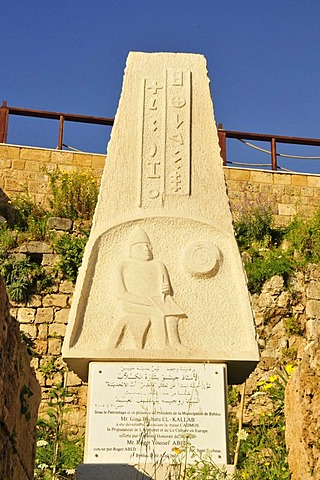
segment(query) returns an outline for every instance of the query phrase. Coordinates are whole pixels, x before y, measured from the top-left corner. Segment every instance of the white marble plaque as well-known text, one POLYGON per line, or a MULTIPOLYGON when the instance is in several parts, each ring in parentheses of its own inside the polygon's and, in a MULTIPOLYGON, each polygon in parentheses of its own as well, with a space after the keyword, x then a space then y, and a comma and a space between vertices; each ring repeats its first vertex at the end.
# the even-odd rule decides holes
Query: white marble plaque
POLYGON ((136 465, 158 461, 169 463, 175 455, 185 448, 187 443, 200 454, 209 452, 216 464, 227 464, 227 431, 226 394, 226 366, 222 364, 130 363, 111 362, 109 363, 91 363, 89 370, 89 399, 88 403, 85 463, 122 463, 136 465))

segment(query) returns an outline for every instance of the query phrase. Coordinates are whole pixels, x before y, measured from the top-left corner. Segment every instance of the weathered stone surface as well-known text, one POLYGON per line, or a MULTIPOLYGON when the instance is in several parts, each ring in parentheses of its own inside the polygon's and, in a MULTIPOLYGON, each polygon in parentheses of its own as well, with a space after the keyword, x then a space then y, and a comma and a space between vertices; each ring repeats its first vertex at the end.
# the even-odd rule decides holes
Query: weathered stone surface
MULTIPOLYGON (((33 480, 33 473, 35 449, 35 425, 40 398, 40 388, 33 371, 30 366, 30 359, 21 341, 18 322, 9 315, 9 305, 5 288, 0 278, 0 390, 0 479, 16 480, 33 480)), ((24 329, 31 326, 23 325, 24 329)))
POLYGON ((56 311, 55 316, 55 321, 56 323, 60 323, 67 324, 68 320, 68 316, 70 311, 70 309, 62 309, 58 311, 56 311))
POLYGON ((31 241, 19 247, 19 252, 21 253, 40 254, 44 254, 53 253, 52 247, 50 247, 50 245, 45 242, 37 241, 31 241))
POLYGON ((66 327, 64 324, 60 323, 53 323, 49 325, 49 335, 52 336, 64 337, 65 333, 66 327))
POLYGON ((293 374, 286 389, 285 405, 286 423, 286 441, 288 449, 288 458, 290 469, 292 473, 291 480, 315 480, 320 478, 320 455, 319 434, 320 412, 320 346, 318 341, 307 350, 298 368, 293 374))
POLYGON ((33 308, 20 308, 18 311, 17 320, 21 323, 33 323, 35 318, 36 312, 37 311, 33 308))
POLYGON ((49 338, 48 341, 48 354, 51 355, 60 355, 61 353, 61 348, 62 342, 60 338, 49 338))
POLYGON ((306 313, 309 318, 320 318, 320 301, 316 300, 308 300, 306 307, 306 313))
POLYGON ((63 293, 72 294, 74 290, 74 286, 72 282, 68 280, 64 280, 64 281, 60 283, 59 290, 60 293, 63 293))
POLYGON ((93 225, 78 279, 64 346, 64 357, 69 365, 84 380, 87 376, 88 361, 127 360, 217 362, 228 363, 229 381, 242 382, 254 367, 259 357, 252 314, 241 260, 233 233, 231 213, 229 207, 204 56, 191 54, 151 54, 131 53, 128 58, 121 98, 114 125, 93 225), (137 245, 149 245, 149 253, 137 252, 137 245))
POLYGON ((53 320, 53 313, 54 315, 53 307, 45 307, 43 308, 38 308, 36 314, 35 323, 38 324, 47 323, 51 323, 53 320))
POLYGON ((46 307, 54 306, 57 307, 66 308, 68 299, 67 295, 61 294, 47 294, 43 299, 43 306, 46 307))
POLYGON ((52 229, 66 231, 71 231, 73 223, 71 219, 59 217, 50 217, 48 220, 48 225, 49 229, 52 229))

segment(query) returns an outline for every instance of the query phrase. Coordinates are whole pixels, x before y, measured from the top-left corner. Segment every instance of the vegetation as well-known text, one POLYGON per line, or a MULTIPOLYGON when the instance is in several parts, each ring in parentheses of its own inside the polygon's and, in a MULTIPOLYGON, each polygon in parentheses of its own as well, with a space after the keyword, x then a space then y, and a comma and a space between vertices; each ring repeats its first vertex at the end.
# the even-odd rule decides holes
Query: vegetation
POLYGON ((320 209, 316 212, 313 218, 309 219, 296 218, 285 228, 277 228, 273 226, 273 218, 271 206, 266 203, 259 204, 248 202, 239 211, 235 212, 235 232, 239 247, 242 254, 248 281, 249 290, 253 293, 259 293, 265 281, 275 275, 281 275, 287 286, 290 277, 293 272, 303 269, 309 263, 319 263, 320 259, 320 209))
POLYGON ((63 278, 68 279, 75 283, 80 264, 81 265, 84 248, 87 242, 88 237, 86 233, 81 234, 83 235, 67 234, 66 233, 62 235, 57 237, 53 241, 53 245, 55 250, 60 256, 56 269, 62 274, 63 278))
POLYGON ((35 479, 50 480, 74 479, 76 466, 82 461, 83 453, 83 437, 70 433, 69 425, 65 419, 65 415, 67 409, 65 400, 68 393, 62 382, 53 387, 49 393, 49 399, 45 417, 39 418, 37 424, 37 443, 35 469, 35 479))
POLYGON ((9 298, 17 302, 21 302, 27 300, 28 296, 34 293, 47 290, 52 284, 52 277, 42 266, 28 258, 18 259, 13 255, 3 256, 0 266, 0 275, 3 277, 7 287, 9 298))
POLYGON ((50 204, 53 214, 61 217, 65 217, 73 220, 78 219, 90 219, 92 218, 97 200, 99 188, 96 178, 88 172, 77 170, 70 172, 63 172, 58 169, 52 172, 47 172, 52 194, 52 199, 50 199, 50 204))

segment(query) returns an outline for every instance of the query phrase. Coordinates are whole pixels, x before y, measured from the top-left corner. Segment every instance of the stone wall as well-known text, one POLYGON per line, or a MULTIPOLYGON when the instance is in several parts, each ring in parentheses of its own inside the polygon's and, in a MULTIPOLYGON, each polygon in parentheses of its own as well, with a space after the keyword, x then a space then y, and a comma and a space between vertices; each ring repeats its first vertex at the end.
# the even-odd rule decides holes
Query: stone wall
POLYGON ((311 266, 308 273, 306 287, 306 321, 307 344, 304 349, 300 363, 291 378, 287 386, 285 407, 286 421, 286 442, 288 449, 288 458, 290 469, 292 473, 291 480, 316 480, 320 478, 320 327, 320 268, 316 266, 311 266))
POLYGON ((65 171, 70 171, 77 168, 89 169, 94 175, 101 176, 105 161, 106 156, 104 155, 64 151, 7 145, 5 144, 0 144, 0 187, 3 197, 10 196, 22 192, 26 192, 34 196, 36 200, 40 203, 46 204, 46 199, 48 195, 48 178, 45 171, 52 171, 58 167, 65 171))
POLYGON ((274 206, 274 214, 278 225, 286 225, 296 215, 311 217, 320 204, 320 175, 292 173, 285 173, 247 169, 226 167, 224 170, 228 190, 228 194, 233 211, 239 210, 245 204, 253 200, 262 204, 268 204, 274 206))
MULTIPOLYGON (((241 168, 225 167, 225 174, 230 202, 233 209, 238 210, 244 202, 259 198, 259 202, 273 204, 278 225, 285 224, 296 214, 310 216, 320 204, 320 175, 287 173, 275 172, 241 168)), ((20 192, 26 191, 34 196, 37 201, 45 204, 48 194, 48 178, 45 172, 59 167, 64 171, 69 171, 78 168, 88 169, 100 179, 106 158, 105 155, 53 150, 0 144, 0 193, 4 199, 20 192)))
MULTIPOLYGON (((40 417, 46 414, 47 402, 51 388, 61 383, 67 387, 69 393, 64 402, 73 407, 64 413, 64 419, 68 424, 70 433, 83 433, 85 423, 86 387, 74 373, 67 370, 61 358, 61 349, 68 319, 68 315, 73 295, 74 286, 71 281, 63 280, 58 277, 50 288, 50 293, 35 294, 31 296, 24 302, 17 302, 11 301, 11 314, 17 321, 20 326, 20 330, 24 336, 32 352, 33 357, 31 362, 42 390, 42 400, 39 411, 40 417)), ((44 242, 34 241, 21 246, 13 253, 21 258, 25 256, 32 259, 35 255, 45 269, 50 273, 58 259, 58 255, 54 253, 52 247, 44 242)))
POLYGON ((18 322, 9 315, 9 304, 4 284, 0 277, 0 370, 1 374, 0 381, 0 479, 16 480, 29 480, 33 478, 35 447, 35 427, 40 399, 40 388, 33 370, 30 366, 30 360, 25 347, 21 341, 18 322))

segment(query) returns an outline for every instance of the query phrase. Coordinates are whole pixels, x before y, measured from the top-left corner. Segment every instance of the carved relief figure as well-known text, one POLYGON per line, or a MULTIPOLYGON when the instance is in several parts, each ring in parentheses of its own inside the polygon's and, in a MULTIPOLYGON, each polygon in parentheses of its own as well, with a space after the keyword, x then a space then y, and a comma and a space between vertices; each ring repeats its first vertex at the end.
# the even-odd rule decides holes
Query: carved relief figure
POLYGON ((109 347, 116 348, 120 343, 127 327, 134 336, 137 348, 143 349, 149 330, 152 329, 157 345, 161 349, 168 347, 179 349, 187 348, 181 344, 178 328, 179 318, 188 317, 173 299, 168 271, 163 263, 153 257, 152 247, 149 237, 141 227, 137 226, 132 230, 127 243, 128 250, 126 258, 119 263, 114 273, 115 294, 120 302, 123 315, 116 323, 109 339, 109 347))

